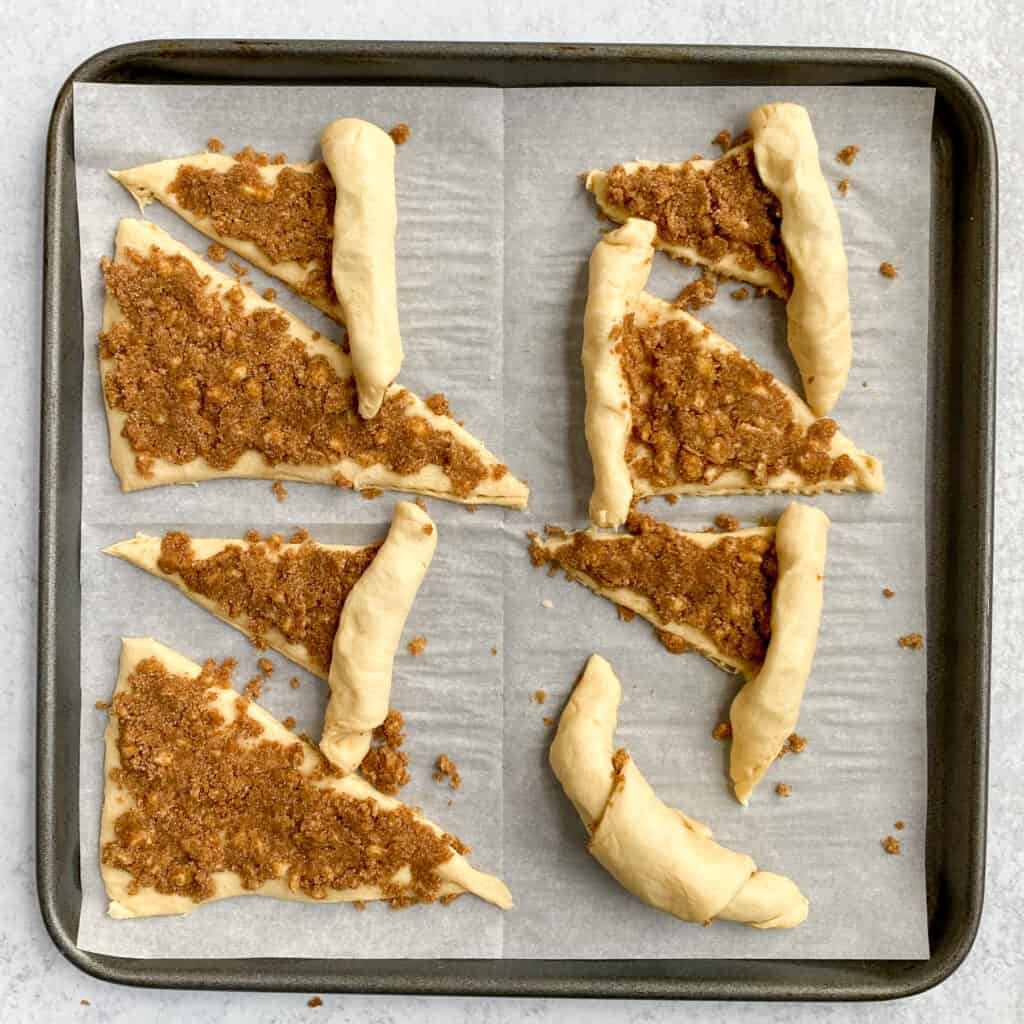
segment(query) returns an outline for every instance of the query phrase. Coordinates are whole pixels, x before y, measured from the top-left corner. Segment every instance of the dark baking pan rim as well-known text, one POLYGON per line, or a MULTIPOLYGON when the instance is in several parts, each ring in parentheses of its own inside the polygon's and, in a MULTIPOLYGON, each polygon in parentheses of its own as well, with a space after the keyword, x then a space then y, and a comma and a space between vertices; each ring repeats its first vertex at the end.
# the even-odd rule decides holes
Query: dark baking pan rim
POLYGON ((997 228, 997 168, 994 132, 984 101, 963 74, 935 59, 901 51, 807 48, 616 45, 169 40, 134 43, 103 51, 76 68, 57 95, 48 135, 44 238, 42 422, 37 740, 37 883, 42 916, 57 948, 79 968, 106 981, 143 986, 300 991, 768 1000, 868 1000, 909 996, 943 981, 962 963, 973 943, 982 912, 986 827, 992 546, 997 228), (508 87, 550 85, 920 85, 937 90, 934 127, 927 515, 929 773, 927 879, 931 957, 924 961, 786 960, 220 960, 134 960, 89 953, 75 945, 80 901, 78 806, 81 435, 82 313, 73 145, 72 90, 74 82, 331 84, 341 82, 472 84, 508 87))

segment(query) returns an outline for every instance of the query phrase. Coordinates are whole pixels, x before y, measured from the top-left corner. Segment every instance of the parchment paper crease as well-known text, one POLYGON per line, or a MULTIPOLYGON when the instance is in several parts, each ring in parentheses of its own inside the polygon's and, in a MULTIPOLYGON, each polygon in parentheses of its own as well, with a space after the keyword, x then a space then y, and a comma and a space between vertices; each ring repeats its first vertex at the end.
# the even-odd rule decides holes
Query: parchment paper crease
MULTIPOLYGON (((80 85, 75 88, 75 138, 85 331, 82 566, 81 914, 78 945, 96 952, 135 957, 477 957, 612 958, 661 957, 920 958, 928 956, 924 878, 926 788, 925 655, 898 648, 899 635, 924 630, 924 476, 932 91, 907 89, 587 88, 506 91, 456 88, 249 88, 80 85), (305 527, 321 540, 356 542, 384 534, 394 498, 368 502, 348 492, 290 483, 288 501, 277 503, 267 482, 227 481, 122 495, 111 471, 95 354, 103 298, 98 259, 111 251, 117 220, 138 211, 106 170, 201 150, 209 137, 309 159, 323 124, 340 115, 411 125, 412 139, 397 152, 399 293, 406 361, 400 380, 423 395, 443 390, 466 425, 532 484, 531 509, 526 514, 428 504, 441 529, 438 553, 406 629, 429 638, 424 656, 398 658, 392 702, 406 715, 413 780, 401 795, 473 845, 473 862, 507 880, 517 904, 507 915, 468 897, 445 909, 289 905, 260 898, 226 901, 181 918, 110 922, 97 865, 104 714, 93 707, 113 691, 120 635, 151 635, 195 658, 236 656, 239 686, 254 672, 258 651, 165 584, 100 554, 102 546, 140 530, 228 535, 305 527), (811 110, 829 183, 850 177, 850 195, 837 199, 849 260, 854 336, 854 372, 833 415, 854 442, 885 460, 886 494, 816 498, 832 518, 823 628, 800 724, 810 748, 777 764, 744 812, 726 786, 727 749, 709 737, 737 683, 695 655, 671 657, 642 622, 619 623, 613 607, 574 585, 530 568, 523 534, 547 522, 583 527, 591 477, 583 433, 583 389, 579 360, 587 259, 602 227, 577 172, 637 157, 671 160, 715 152, 710 140, 723 126, 739 132, 751 107, 773 100, 801 101, 811 110), (584 831, 545 763, 550 728, 588 655, 597 649, 612 661, 625 686, 619 737, 664 798, 712 826, 719 840, 753 855, 760 867, 792 875, 812 901, 809 920, 796 931, 767 934, 720 922, 707 930, 683 925, 630 899, 586 853, 584 831), (456 794, 430 780, 431 763, 443 751, 458 761, 464 782, 456 794), (878 843, 902 819, 902 855, 887 857, 878 843), (835 163, 835 151, 852 142, 863 149, 852 168, 835 163), (894 282, 877 272, 883 259, 899 268, 894 282), (773 795, 780 780, 794 787, 787 801, 773 795)), ((795 386, 781 302, 731 300, 727 283, 704 316, 749 355, 795 386)), ((324 686, 275 654, 276 670, 261 703, 318 736, 324 686)), ((676 525, 701 528, 723 511, 748 521, 782 512, 783 497, 652 502, 646 509, 676 525)), ((670 298, 695 273, 658 255, 650 289, 670 298)), ((201 253, 207 241, 155 203, 146 214, 201 253)), ((338 330, 278 284, 279 301, 327 334, 338 330)))

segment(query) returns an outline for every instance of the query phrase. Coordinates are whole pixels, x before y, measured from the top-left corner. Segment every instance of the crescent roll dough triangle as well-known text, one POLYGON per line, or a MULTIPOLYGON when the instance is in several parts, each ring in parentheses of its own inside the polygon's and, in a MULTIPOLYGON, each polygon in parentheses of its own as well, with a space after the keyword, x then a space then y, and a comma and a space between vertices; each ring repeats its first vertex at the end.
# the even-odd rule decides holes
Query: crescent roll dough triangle
POLYGON ((359 777, 330 775, 317 751, 258 706, 239 695, 211 661, 204 668, 151 639, 123 639, 120 669, 105 737, 104 792, 100 839, 102 876, 110 902, 108 914, 117 919, 188 913, 205 903, 235 896, 258 895, 316 903, 380 899, 420 901, 469 892, 504 909, 512 906, 511 894, 499 879, 474 869, 459 852, 458 841, 405 805, 382 794, 359 777), (352 848, 370 842, 371 830, 360 831, 359 821, 373 821, 373 856, 352 848), (244 778, 244 790, 232 788, 244 778))
POLYGON ((126 218, 117 229, 115 261, 104 263, 107 289, 100 353, 113 465, 124 491, 220 477, 248 477, 410 491, 458 502, 525 508, 529 490, 470 433, 399 385, 388 387, 380 414, 366 423, 356 413, 351 359, 339 348, 281 308, 221 273, 153 224, 126 218))
POLYGON ((807 919, 808 901, 789 878, 759 871, 751 857, 723 848, 713 841, 711 830, 661 801, 625 750, 614 751, 614 735, 622 688, 609 663, 596 654, 592 656, 560 719, 556 736, 548 754, 551 766, 590 834, 588 851, 624 888, 654 908, 670 913, 684 921, 706 924, 717 918, 738 921, 761 929, 795 927, 807 919))
POLYGON ((817 144, 807 109, 790 102, 757 107, 748 118, 752 142, 741 143, 714 161, 695 158, 679 164, 635 161, 587 174, 586 183, 604 214, 619 224, 638 216, 655 224, 653 244, 673 256, 770 290, 787 301, 788 343, 800 371, 809 407, 819 416, 827 415, 845 386, 851 364, 852 348, 846 259, 838 213, 820 167, 817 144))
POLYGON ((329 679, 331 695, 326 711, 320 749, 328 759, 345 774, 355 771, 370 748, 372 730, 383 722, 388 714, 394 657, 411 607, 437 547, 437 529, 424 511, 411 502, 400 502, 396 506, 389 534, 366 571, 353 586, 343 606, 334 642, 329 679))
POLYGON ((590 506, 591 522, 600 527, 616 527, 625 520, 634 497, 663 494, 812 493, 883 490, 881 461, 857 449, 832 420, 818 418, 796 394, 709 327, 682 310, 643 291, 650 272, 655 224, 632 218, 597 242, 591 258, 589 292, 584 322, 583 363, 587 397, 585 421, 595 480, 590 506))
POLYGON ((298 543, 273 544, 265 540, 255 541, 191 536, 178 532, 163 538, 140 533, 105 549, 105 553, 121 559, 169 583, 211 614, 323 679, 328 679, 331 646, 340 612, 354 584, 376 556, 378 545, 354 546, 321 543, 309 540, 298 543), (225 583, 225 577, 233 575, 235 580, 225 583))

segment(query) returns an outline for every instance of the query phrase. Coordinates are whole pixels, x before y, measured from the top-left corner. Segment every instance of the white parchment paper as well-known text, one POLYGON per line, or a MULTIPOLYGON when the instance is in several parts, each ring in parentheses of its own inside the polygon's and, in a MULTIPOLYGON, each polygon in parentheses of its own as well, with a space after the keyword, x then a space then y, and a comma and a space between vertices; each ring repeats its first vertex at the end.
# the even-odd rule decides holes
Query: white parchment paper
MULTIPOLYGON (((924 628, 924 475, 932 91, 903 89, 603 88, 516 90, 405 87, 275 88, 76 86, 74 101, 86 351, 82 552, 81 947, 133 957, 655 957, 919 958, 928 956, 924 879, 926 790, 925 655, 898 648, 897 636, 924 628), (244 639, 156 579, 101 554, 102 547, 137 531, 229 535, 305 526, 320 540, 354 542, 384 535, 393 502, 294 483, 280 505, 265 481, 222 481, 122 495, 112 471, 95 358, 103 295, 97 260, 111 251, 117 220, 138 210, 105 170, 198 151, 209 137, 309 159, 325 122, 344 115, 412 126, 412 139, 398 152, 399 288, 406 359, 401 381, 423 395, 442 389, 465 424, 532 486, 526 514, 428 503, 441 531, 438 554, 410 617, 406 636, 427 635, 426 655, 398 657, 392 703, 406 714, 413 780, 401 796, 475 847, 471 860, 509 883, 517 908, 504 914, 472 898, 397 913, 373 904, 366 911, 247 898, 203 907, 188 917, 110 922, 97 864, 104 714, 92 708, 114 688, 120 635, 151 635, 194 658, 236 656, 240 686, 255 669, 257 654, 244 639), (669 656, 643 622, 620 623, 611 604, 529 566, 524 533, 547 522, 583 527, 592 475, 582 430, 583 387, 579 364, 587 259, 602 227, 577 173, 635 157, 674 160, 704 151, 722 126, 739 132, 752 106, 784 98, 809 107, 831 184, 850 177, 850 194, 837 200, 849 259, 855 350, 853 373, 834 414, 848 436, 885 461, 886 493, 813 498, 832 518, 824 622, 799 728, 810 748, 777 764, 744 811, 727 787, 727 749, 709 737, 735 692, 736 681, 697 656, 669 656), (629 898, 586 853, 584 830, 547 766, 548 718, 556 718, 587 656, 597 649, 612 661, 625 686, 618 736, 665 799, 712 826, 719 841, 752 854, 761 868, 791 874, 811 901, 810 919, 793 932, 762 932, 722 922, 707 930, 684 925, 629 898), (430 765, 441 751, 457 760, 465 782, 457 794, 430 781, 430 765), (888 857, 878 844, 901 818, 902 855, 888 857), (851 169, 835 163, 833 153, 852 142, 863 150, 851 169), (883 259, 900 269, 895 282, 878 275, 883 259), (780 780, 794 787, 785 801, 772 792, 780 780)), ((799 384, 785 344, 785 310, 776 300, 733 301, 727 284, 704 316, 744 351, 789 383, 799 384)), ((260 703, 318 737, 325 687, 275 654, 276 671, 260 703)), ((782 512, 785 497, 652 502, 646 509, 676 525, 701 528, 722 511, 750 520, 782 512)), ((649 289, 670 298, 694 273, 659 256, 649 289)), ((156 203, 145 214, 201 253, 207 241, 156 203)), ((279 302, 327 334, 337 330, 278 283, 279 302)))

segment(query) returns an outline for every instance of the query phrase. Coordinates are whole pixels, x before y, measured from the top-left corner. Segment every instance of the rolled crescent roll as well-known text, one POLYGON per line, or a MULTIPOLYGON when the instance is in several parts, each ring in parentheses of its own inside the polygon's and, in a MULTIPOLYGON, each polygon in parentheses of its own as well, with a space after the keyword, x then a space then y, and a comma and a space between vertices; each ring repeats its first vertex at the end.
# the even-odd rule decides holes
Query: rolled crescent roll
POLYGON ((333 121, 321 134, 322 155, 336 187, 331 271, 334 286, 344 316, 359 399, 359 414, 370 419, 378 412, 387 389, 398 375, 403 356, 398 316, 395 250, 397 211, 394 170, 395 146, 389 135, 374 125, 352 117, 333 121))
POLYGON ((779 199, 782 208, 781 235, 793 284, 787 304, 788 344, 799 369, 807 402, 817 416, 829 413, 846 384, 852 360, 852 346, 846 258, 838 213, 820 167, 816 138, 806 109, 794 103, 780 103, 760 106, 749 115, 757 170, 766 187, 779 199))
POLYGON ((758 870, 751 857, 718 846, 708 828, 665 804, 655 793, 625 750, 612 749, 622 687, 608 662, 595 653, 590 660, 563 713, 549 755, 551 766, 590 834, 589 851, 620 884, 644 902, 688 922, 707 923, 719 917, 761 928, 786 928, 798 926, 807 916, 808 902, 790 878, 758 870))
POLYGON ((822 511, 806 505, 792 502, 782 514, 776 528, 775 543, 778 572, 772 598, 771 637, 762 668, 738 693, 730 709, 732 732, 730 771, 737 799, 746 806, 752 792, 797 725, 802 698, 813 660, 822 612, 824 570, 829 519, 822 511))
POLYGON ((589 287, 584 319, 583 363, 586 394, 585 430, 594 470, 594 488, 590 502, 590 520, 597 527, 615 527, 625 522, 633 496, 633 485, 626 457, 626 447, 631 427, 630 398, 615 349, 617 342, 616 331, 626 315, 628 304, 644 289, 651 272, 655 226, 651 221, 631 218, 621 227, 605 235, 593 251, 589 266, 589 287))
POLYGON ((366 571, 352 588, 342 610, 334 642, 328 681, 331 693, 326 711, 320 748, 324 755, 346 774, 354 772, 369 749, 372 730, 386 719, 389 705, 394 658, 408 614, 438 545, 436 528, 430 518, 416 503, 398 502, 388 536, 366 571))

